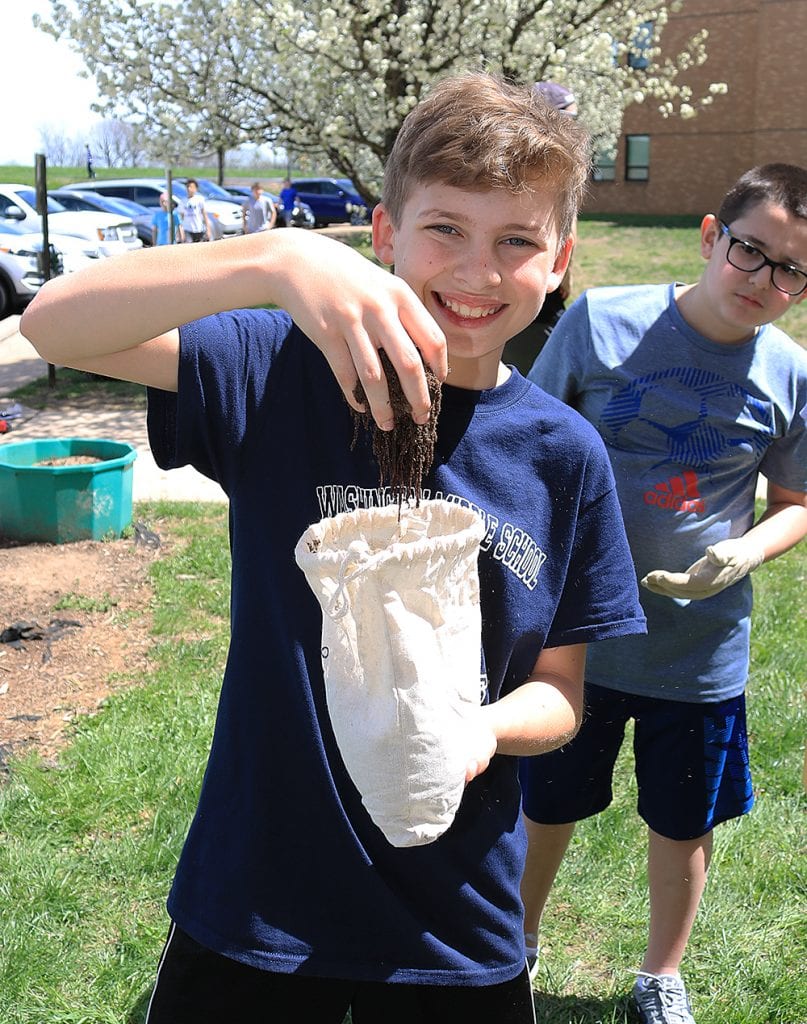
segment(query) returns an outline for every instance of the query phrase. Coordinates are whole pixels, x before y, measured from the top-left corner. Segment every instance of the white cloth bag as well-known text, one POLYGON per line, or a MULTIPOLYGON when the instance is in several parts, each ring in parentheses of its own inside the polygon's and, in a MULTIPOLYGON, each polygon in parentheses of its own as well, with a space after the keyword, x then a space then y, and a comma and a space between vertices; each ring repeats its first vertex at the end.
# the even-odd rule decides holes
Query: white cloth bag
POLYGON ((411 508, 394 505, 345 513, 324 519, 307 529, 295 547, 295 556, 323 610, 322 651, 327 704, 335 737, 346 767, 372 820, 396 848, 435 841, 451 824, 463 794, 466 765, 470 755, 468 717, 480 707, 481 621, 477 556, 485 530, 482 518, 470 510, 443 500, 426 500, 411 508))

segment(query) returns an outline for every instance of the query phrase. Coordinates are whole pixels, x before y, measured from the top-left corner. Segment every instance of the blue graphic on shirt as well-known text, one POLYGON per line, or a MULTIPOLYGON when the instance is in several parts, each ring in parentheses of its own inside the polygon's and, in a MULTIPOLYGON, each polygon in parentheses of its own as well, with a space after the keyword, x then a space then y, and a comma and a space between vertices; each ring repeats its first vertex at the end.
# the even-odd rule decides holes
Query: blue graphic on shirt
POLYGON ((774 439, 774 428, 769 407, 741 386, 713 372, 690 367, 674 367, 637 378, 614 395, 603 408, 598 426, 607 443, 623 450, 659 451, 662 456, 652 469, 670 463, 705 472, 732 448, 744 447, 760 456, 774 439), (728 420, 736 424, 737 434, 730 437, 713 424, 728 420))

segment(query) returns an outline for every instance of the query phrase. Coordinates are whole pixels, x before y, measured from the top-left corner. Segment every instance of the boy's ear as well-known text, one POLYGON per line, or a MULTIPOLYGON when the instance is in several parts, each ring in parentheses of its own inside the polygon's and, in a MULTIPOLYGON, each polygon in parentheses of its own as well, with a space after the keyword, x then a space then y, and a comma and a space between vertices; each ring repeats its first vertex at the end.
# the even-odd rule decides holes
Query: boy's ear
POLYGON ((703 217, 701 224, 701 254, 704 259, 708 261, 711 257, 721 235, 719 224, 714 214, 708 214, 703 217))
POLYGON ((568 267, 571 257, 575 241, 571 234, 558 249, 553 266, 547 277, 547 292, 555 291, 559 286, 562 281, 568 267))
POLYGON ((389 266, 394 265, 394 252, 395 230, 384 204, 380 203, 374 207, 372 214, 372 241, 374 253, 381 262, 389 266))

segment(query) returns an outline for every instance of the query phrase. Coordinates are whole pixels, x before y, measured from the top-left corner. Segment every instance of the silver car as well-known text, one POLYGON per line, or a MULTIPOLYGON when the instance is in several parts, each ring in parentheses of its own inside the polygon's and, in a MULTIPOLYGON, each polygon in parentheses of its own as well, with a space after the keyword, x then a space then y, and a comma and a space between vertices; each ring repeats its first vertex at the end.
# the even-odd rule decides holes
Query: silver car
POLYGON ((66 189, 49 190, 48 195, 69 211, 91 211, 118 214, 131 220, 143 245, 149 247, 152 243, 152 224, 153 212, 140 205, 125 199, 106 196, 88 190, 74 191, 66 189))
MULTIPOLYGON (((142 244, 131 219, 120 215, 100 212, 71 212, 49 197, 47 201, 48 224, 51 231, 92 241, 98 248, 102 256, 118 255, 132 249, 142 248, 142 244)), ((37 211, 35 189, 27 184, 3 183, 0 187, 0 218, 17 221, 29 231, 41 231, 41 217, 37 211)))
MULTIPOLYGON (((40 257, 43 250, 43 235, 38 231, 31 231, 15 221, 0 220, 0 320, 30 302, 44 282, 43 269, 40 257)), ((51 276, 74 271, 89 265, 101 255, 98 248, 93 242, 49 231, 49 244, 51 263, 51 276)))

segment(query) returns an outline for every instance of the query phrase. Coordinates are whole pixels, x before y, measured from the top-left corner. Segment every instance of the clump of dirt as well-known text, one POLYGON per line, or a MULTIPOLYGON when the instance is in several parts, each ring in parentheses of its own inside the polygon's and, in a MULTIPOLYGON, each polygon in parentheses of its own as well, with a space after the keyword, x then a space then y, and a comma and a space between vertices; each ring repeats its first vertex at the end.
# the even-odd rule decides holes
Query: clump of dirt
POLYGON ((3 597, 0 607, 0 713, 0 782, 9 757, 36 748, 48 762, 69 737, 69 724, 77 715, 94 713, 114 689, 135 684, 147 674, 151 638, 149 565, 160 553, 154 545, 142 543, 142 531, 131 538, 109 542, 83 541, 65 544, 21 543, 0 539, 0 582, 3 597), (125 679, 110 679, 118 673, 125 679))
POLYGON ((32 463, 34 466, 51 467, 82 465, 99 463, 107 460, 96 456, 84 455, 74 455, 70 456, 49 458, 32 463))
MULTIPOLYGON (((431 403, 430 419, 424 424, 416 424, 411 417, 411 406, 406 398, 393 365, 384 350, 380 348, 379 355, 387 380, 394 423, 392 431, 381 431, 368 411, 360 413, 353 410, 354 424, 353 447, 356 442, 359 429, 363 426, 371 436, 372 449, 379 466, 381 486, 389 485, 395 501, 400 505, 405 500, 412 500, 418 506, 422 496, 422 483, 433 462, 437 433, 437 423, 441 402, 441 383, 429 366, 424 366, 431 403)), ((360 381, 356 385, 353 394, 357 401, 367 406, 366 395, 360 381)))

